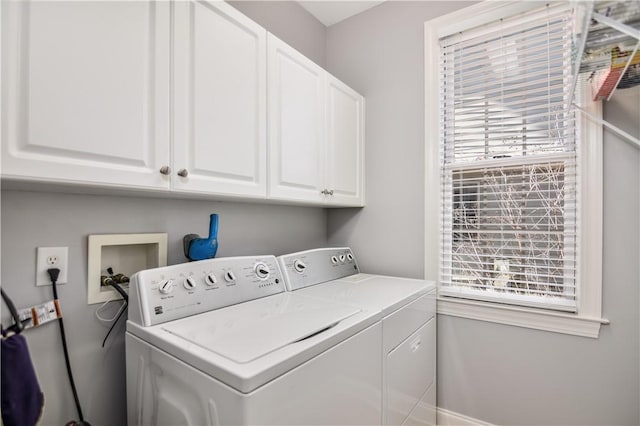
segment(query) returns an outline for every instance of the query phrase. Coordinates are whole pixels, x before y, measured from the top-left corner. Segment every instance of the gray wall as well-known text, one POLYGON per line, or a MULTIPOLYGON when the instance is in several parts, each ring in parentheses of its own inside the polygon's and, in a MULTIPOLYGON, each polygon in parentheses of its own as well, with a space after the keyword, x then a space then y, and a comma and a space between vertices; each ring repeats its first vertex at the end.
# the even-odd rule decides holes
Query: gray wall
MULTIPOLYGON (((1 227, 2 244, 1 273, 2 286, 19 308, 52 300, 51 287, 35 287, 35 256, 37 246, 69 246, 69 283, 59 287, 72 364, 85 416, 93 425, 126 425, 125 363, 124 358, 124 322, 117 326, 104 349, 99 346, 109 328, 95 317, 96 305, 87 305, 87 234, 167 232, 169 236, 168 259, 170 264, 184 262, 181 243, 182 236, 189 233, 207 234, 209 213, 220 213, 219 256, 259 254, 278 254, 326 245, 326 213, 323 209, 223 202, 61 194, 2 190, 1 227)), ((57 324, 51 323, 25 333, 46 402, 42 425, 61 425, 72 419, 78 419, 66 374, 57 324)), ((297 4, 273 3, 235 5, 241 9, 250 8, 249 16, 317 62, 324 63, 325 35, 323 26, 297 4)), ((7 311, 3 308, 3 325, 7 320, 7 311)), ((114 313, 111 307, 102 316, 114 313)))
POLYGON ((319 65, 324 67, 326 62, 325 38, 326 34, 326 27, 295 1, 241 1, 229 1, 230 4, 261 25, 269 31, 299 51, 319 65))
MULTIPOLYGON (((607 132, 605 139, 604 281, 603 310, 611 325, 602 327, 600 339, 589 339, 439 315, 438 332, 438 406, 495 424, 576 425, 640 425, 639 321, 640 253, 640 151, 607 132)), ((328 232, 329 244, 353 246, 365 271, 421 278, 424 273, 424 178, 423 23, 429 19, 466 5, 462 3, 408 2, 388 2, 327 29, 327 66, 329 71, 365 95, 367 112, 366 138, 367 208, 360 210, 337 210, 328 212, 328 232)), ((606 118, 640 134, 640 88, 619 92, 605 108, 606 118)))
POLYGON ((423 210, 424 152, 423 141, 424 127, 423 26, 425 21, 471 4, 470 2, 418 2, 392 1, 379 6, 327 28, 327 69, 365 96, 366 102, 366 180, 366 209, 348 209, 332 212, 329 216, 329 243, 338 245, 348 243, 355 251, 364 270, 371 272, 411 277, 422 277, 424 268, 424 227, 423 210))

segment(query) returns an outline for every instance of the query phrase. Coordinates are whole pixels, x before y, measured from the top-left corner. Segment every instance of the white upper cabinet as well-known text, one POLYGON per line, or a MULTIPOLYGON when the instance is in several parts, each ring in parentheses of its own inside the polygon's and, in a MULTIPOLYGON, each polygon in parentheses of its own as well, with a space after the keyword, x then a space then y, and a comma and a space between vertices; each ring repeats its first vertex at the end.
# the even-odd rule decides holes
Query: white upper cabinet
POLYGON ((23 1, 2 1, 2 179, 175 192, 329 206, 363 206, 364 99, 326 71, 225 2, 217 0, 151 1, 23 1))
POLYGON ((174 60, 174 116, 172 185, 174 189, 230 195, 266 197, 266 30, 226 3, 217 1, 181 1, 174 4, 175 39, 174 60))
POLYGON ((364 156, 364 98, 291 47, 269 33, 268 39, 269 113, 269 197, 339 206, 364 206, 363 162, 364 156))
POLYGON ((52 2, 7 1, 2 3, 2 125, 2 176, 40 181, 75 182, 103 185, 168 189, 170 177, 159 173, 161 167, 169 164, 169 71, 170 5, 166 2, 52 2))
POLYGON ((356 92, 332 76, 327 74, 326 125, 326 183, 329 202, 334 204, 360 206, 364 204, 364 98, 356 92))
POLYGON ((269 123, 269 196, 273 198, 317 202, 321 203, 323 199, 325 145, 324 140, 324 104, 326 71, 273 35, 268 34, 269 123))

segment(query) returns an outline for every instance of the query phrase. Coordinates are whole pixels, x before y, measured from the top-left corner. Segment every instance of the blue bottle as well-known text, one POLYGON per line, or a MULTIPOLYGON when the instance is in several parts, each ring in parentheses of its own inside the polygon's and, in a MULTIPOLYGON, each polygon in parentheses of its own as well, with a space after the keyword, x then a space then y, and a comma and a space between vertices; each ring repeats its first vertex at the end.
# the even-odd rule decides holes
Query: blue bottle
POLYGON ((218 242, 217 238, 219 219, 218 214, 210 214, 209 235, 207 238, 202 238, 196 234, 188 234, 183 237, 183 247, 185 256, 192 261, 214 258, 218 248, 218 242))

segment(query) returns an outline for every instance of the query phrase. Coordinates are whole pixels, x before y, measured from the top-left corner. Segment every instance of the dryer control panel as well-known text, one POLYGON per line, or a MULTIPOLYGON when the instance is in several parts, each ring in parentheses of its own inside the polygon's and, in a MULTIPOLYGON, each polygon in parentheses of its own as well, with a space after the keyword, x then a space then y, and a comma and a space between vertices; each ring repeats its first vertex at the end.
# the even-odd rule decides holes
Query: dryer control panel
POLYGON ((129 312, 129 320, 145 327, 166 322, 279 293, 285 291, 285 284, 275 256, 246 256, 242 257, 218 258, 151 269, 138 272, 131 277, 129 312))
POLYGON ((287 290, 292 291, 329 281, 342 278, 356 274, 360 272, 354 255, 351 249, 347 247, 341 248, 321 248, 283 255, 278 257, 278 261, 282 270, 285 279, 287 290))

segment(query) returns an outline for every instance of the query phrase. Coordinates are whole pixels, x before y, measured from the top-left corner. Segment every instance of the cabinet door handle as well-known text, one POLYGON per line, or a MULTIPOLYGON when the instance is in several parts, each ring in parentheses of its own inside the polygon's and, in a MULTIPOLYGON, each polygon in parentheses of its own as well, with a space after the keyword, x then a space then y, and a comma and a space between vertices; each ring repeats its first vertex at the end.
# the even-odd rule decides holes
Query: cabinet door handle
POLYGON ((331 190, 327 191, 328 196, 329 195, 333 195, 334 194, 334 190, 331 190))
POLYGON ((326 189, 322 189, 324 190, 320 191, 321 194, 326 195, 328 194, 328 190, 326 189))
POLYGON ((188 174, 189 174, 187 169, 180 169, 177 174, 179 176, 184 178, 188 176, 188 174))
POLYGON ((161 170, 159 170, 162 175, 169 175, 171 172, 171 170, 169 166, 164 166, 159 169, 161 170))

